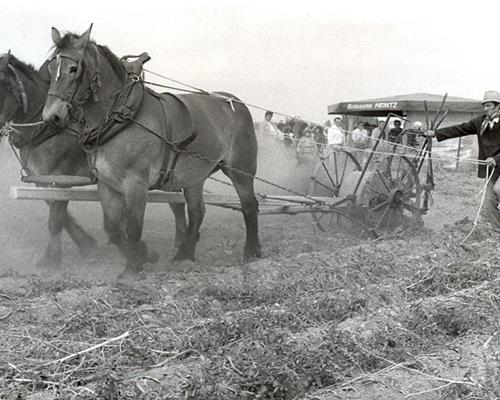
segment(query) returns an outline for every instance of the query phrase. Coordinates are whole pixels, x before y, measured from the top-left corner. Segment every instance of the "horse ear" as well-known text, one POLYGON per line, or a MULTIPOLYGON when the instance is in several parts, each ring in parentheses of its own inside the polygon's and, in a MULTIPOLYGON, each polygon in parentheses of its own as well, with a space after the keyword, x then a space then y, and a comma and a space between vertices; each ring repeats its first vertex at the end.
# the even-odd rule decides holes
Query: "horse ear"
POLYGON ((58 29, 54 27, 51 28, 52 39, 54 43, 54 44, 58 45, 57 44, 61 39, 61 35, 58 29))
POLYGON ((87 30, 87 31, 82 34, 77 40, 76 45, 78 46, 85 47, 89 41, 91 32, 92 30, 93 24, 92 22, 90 26, 87 30))
POLYGON ((10 49, 9 52, 1 57, 0 60, 0 71, 3 72, 8 65, 10 57, 10 49))
POLYGON ((38 75, 40 79, 46 82, 50 82, 50 75, 48 67, 50 62, 50 61, 48 58, 41 66, 38 71, 38 75))

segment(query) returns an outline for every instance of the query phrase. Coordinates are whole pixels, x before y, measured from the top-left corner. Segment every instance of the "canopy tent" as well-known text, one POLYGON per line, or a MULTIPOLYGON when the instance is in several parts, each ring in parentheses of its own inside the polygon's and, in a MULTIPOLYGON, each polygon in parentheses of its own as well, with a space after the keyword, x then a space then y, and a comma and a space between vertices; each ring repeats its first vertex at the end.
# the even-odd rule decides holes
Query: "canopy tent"
MULTIPOLYGON (((414 93, 387 97, 346 102, 342 102, 328 106, 328 114, 343 115, 347 130, 352 131, 355 123, 376 121, 377 117, 386 117, 391 113, 406 118, 402 121, 404 129, 412 125, 410 123, 418 121, 425 124, 427 117, 432 121, 441 105, 444 95, 421 93, 414 93), (428 115, 425 112, 425 103, 427 103, 428 115)), ((442 127, 458 124, 469 120, 485 112, 479 100, 451 96, 447 96, 443 109, 449 111, 441 126, 442 127)), ((457 154, 454 164, 450 168, 456 169, 458 165, 458 156, 465 153, 470 154, 476 146, 474 138, 470 136, 459 139, 452 139, 442 143, 437 143, 434 150, 457 154)), ((424 129, 428 128, 424 124, 424 129)))
MULTIPOLYGON (((392 113, 404 116, 411 112, 424 112, 425 108, 424 101, 427 102, 428 111, 437 111, 439 108, 444 95, 421 93, 414 93, 380 98, 354 101, 336 103, 328 106, 328 114, 349 115, 372 117, 380 117, 392 113)), ((444 108, 449 109, 450 113, 482 113, 482 107, 479 100, 458 97, 448 96, 444 108)))

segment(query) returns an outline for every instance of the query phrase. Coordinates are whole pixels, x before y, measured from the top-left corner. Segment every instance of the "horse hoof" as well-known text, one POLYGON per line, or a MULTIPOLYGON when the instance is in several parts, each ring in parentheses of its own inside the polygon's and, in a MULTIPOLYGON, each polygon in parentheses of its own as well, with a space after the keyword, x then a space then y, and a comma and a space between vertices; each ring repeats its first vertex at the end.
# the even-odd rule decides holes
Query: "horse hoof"
POLYGON ((247 249, 244 250, 243 259, 245 262, 253 261, 257 259, 262 257, 261 251, 260 247, 252 250, 248 249, 247 249))
POLYGON ((96 254, 97 250, 97 240, 90 238, 85 244, 81 244, 79 247, 79 251, 82 257, 86 258, 90 258, 96 254))
POLYGON ((147 256, 147 262, 153 264, 157 263, 160 257, 158 252, 157 252, 153 250, 149 250, 147 256))
POLYGON ((176 252, 178 253, 174 256, 173 261, 195 261, 194 253, 192 256, 183 252, 176 252))

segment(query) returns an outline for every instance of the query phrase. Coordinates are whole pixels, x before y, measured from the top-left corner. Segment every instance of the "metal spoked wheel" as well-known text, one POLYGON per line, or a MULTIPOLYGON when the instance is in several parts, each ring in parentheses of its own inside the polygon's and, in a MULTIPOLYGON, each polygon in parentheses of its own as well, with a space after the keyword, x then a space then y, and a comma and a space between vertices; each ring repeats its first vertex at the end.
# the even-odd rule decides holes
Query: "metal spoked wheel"
MULTIPOLYGON (((354 182, 353 175, 358 176, 362 168, 359 162, 353 154, 346 150, 340 149, 332 150, 323 156, 320 161, 316 166, 311 177, 309 189, 309 195, 315 197, 326 197, 339 198, 342 192, 346 193, 345 186, 350 182, 354 182)), ((338 225, 342 217, 339 213, 331 212, 313 212, 312 215, 314 221, 321 231, 326 232, 331 230, 338 225)))
POLYGON ((386 162, 378 166, 364 185, 362 195, 364 199, 365 213, 365 222, 369 229, 378 236, 391 233, 399 229, 407 230, 421 225, 422 221, 420 209, 422 190, 415 164, 411 159, 400 155, 388 156, 386 162))

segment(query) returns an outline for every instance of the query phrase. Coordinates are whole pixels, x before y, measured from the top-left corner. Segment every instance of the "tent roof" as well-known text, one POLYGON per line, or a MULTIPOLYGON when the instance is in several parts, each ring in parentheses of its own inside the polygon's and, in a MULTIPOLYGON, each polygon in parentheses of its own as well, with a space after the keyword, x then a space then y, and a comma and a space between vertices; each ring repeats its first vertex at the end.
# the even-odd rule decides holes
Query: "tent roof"
MULTIPOLYGON (((354 115, 367 116, 384 116, 391 112, 401 114, 410 111, 425 111, 424 101, 427 102, 428 110, 437 112, 444 96, 434 94, 424 93, 415 93, 379 98, 336 103, 328 106, 328 114, 354 115)), ((468 112, 479 113, 483 111, 482 107, 479 100, 464 98, 460 97, 448 96, 445 104, 443 108, 447 109, 451 112, 468 112)))

